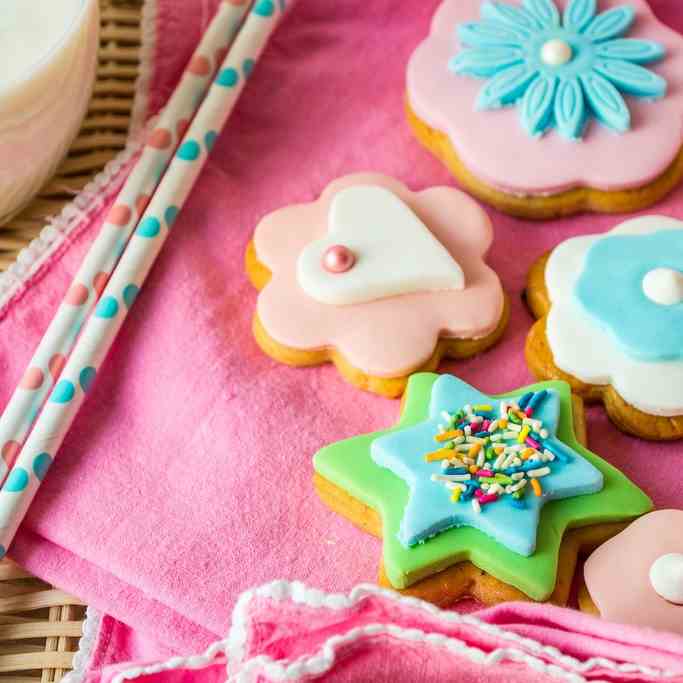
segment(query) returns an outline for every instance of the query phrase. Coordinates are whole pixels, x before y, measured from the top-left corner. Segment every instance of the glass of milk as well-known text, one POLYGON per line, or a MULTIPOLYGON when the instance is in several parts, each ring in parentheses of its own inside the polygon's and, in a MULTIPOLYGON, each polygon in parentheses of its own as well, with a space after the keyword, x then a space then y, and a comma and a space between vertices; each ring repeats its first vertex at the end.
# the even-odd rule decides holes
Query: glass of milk
POLYGON ((4 222, 24 206, 53 174, 79 130, 87 109, 96 72, 99 41, 99 6, 97 0, 0 0, 0 223, 4 222))

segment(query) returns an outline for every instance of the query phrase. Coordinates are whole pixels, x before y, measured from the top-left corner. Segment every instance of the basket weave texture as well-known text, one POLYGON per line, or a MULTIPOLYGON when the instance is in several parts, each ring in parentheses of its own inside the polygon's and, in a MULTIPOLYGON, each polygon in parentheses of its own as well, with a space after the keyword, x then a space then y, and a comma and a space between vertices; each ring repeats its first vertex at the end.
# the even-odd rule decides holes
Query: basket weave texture
MULTIPOLYGON (((36 238, 50 218, 59 214, 63 207, 112 159, 124 148, 132 115, 136 80, 139 70, 142 0, 101 0, 101 38, 97 79, 86 119, 65 160, 39 194, 21 213, 5 224, 0 224, 0 271, 6 269, 15 259, 20 251, 36 238)), ((0 683, 56 683, 69 671, 82 631, 85 608, 81 601, 33 577, 10 560, 0 561, 0 683)))

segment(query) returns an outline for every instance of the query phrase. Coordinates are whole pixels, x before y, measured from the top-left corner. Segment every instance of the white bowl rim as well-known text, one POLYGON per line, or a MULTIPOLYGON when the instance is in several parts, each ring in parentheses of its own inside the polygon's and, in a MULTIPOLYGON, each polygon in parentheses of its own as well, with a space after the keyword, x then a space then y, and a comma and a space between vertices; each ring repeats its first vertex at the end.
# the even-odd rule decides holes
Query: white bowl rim
POLYGON ((99 0, 79 0, 80 5, 74 14, 72 21, 66 26, 63 33, 46 52, 35 61, 30 64, 22 74, 4 82, 0 82, 0 98, 4 94, 22 85, 31 80, 33 76, 49 63, 51 59, 64 45, 74 32, 81 24, 85 15, 92 5, 97 3, 99 0))

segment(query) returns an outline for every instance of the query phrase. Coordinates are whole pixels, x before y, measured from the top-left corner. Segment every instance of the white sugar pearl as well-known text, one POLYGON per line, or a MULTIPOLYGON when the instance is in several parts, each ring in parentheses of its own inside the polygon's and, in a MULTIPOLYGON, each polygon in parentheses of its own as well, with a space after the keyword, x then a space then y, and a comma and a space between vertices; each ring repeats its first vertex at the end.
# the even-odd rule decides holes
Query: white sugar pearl
POLYGON ((651 583, 656 593, 664 599, 674 604, 683 605, 683 554, 672 553, 663 555, 656 559, 652 565, 649 573, 651 583))
POLYGON ((541 60, 546 64, 550 66, 560 66, 565 64, 572 59, 573 53, 571 46, 566 42, 560 39, 553 39, 545 42, 541 49, 541 60))
POLYGON ((645 295, 654 302, 661 305, 673 305, 683 302, 683 272, 668 268, 657 268, 648 272, 643 279, 642 285, 645 295))

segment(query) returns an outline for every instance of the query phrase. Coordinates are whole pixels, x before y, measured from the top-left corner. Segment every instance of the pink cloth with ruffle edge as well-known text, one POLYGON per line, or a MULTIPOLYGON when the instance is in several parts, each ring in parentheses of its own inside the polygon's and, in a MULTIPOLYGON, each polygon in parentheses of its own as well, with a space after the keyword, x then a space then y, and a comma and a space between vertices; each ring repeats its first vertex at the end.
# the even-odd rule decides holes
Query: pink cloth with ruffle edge
MULTIPOLYGON (((532 683, 554 680, 583 681, 683 681, 683 638, 661 634, 645 643, 642 630, 625 628, 617 635, 614 628, 581 613, 547 607, 543 616, 536 605, 512 604, 488 610, 475 617, 443 612, 421 601, 405 599, 372 586, 355 588, 349 596, 332 596, 298 585, 276 582, 241 597, 234 611, 230 631, 225 640, 212 644, 207 651, 184 657, 121 663, 104 667, 93 664, 88 675, 88 683, 116 683, 121 679, 147 679, 144 683, 193 681, 208 683, 225 680, 226 668, 234 681, 277 681, 285 670, 289 681, 313 680, 393 682, 434 681, 532 683)), ((125 632, 111 630, 110 643, 125 632)), ((104 622, 103 629, 112 629, 116 624, 104 622)))
MULTIPOLYGON (((397 418, 399 404, 350 388, 332 367, 296 370, 274 363, 260 352, 251 338, 250 322, 256 296, 243 273, 243 252, 254 226, 265 213, 289 203, 313 200, 334 177, 367 169, 396 176, 413 189, 452 183, 446 171, 411 138, 403 114, 404 67, 411 50, 426 34, 437 1, 414 3, 347 1, 335 3, 300 2, 273 38, 150 278, 19 533, 11 554, 30 570, 130 624, 171 651, 192 652, 226 632, 237 595, 250 586, 279 577, 301 579, 329 590, 344 590, 375 577, 381 545, 323 507, 311 487, 311 455, 327 442, 388 426, 397 418)), ((528 267, 537 256, 569 236, 607 230, 621 217, 587 216, 538 224, 512 219, 489 209, 497 235, 488 261, 497 270, 512 301, 512 321, 500 345, 481 357, 444 366, 488 392, 507 391, 531 380, 522 356, 525 336, 532 322, 520 299, 528 267)), ((0 314, 0 406, 7 400, 84 254, 116 189, 113 184, 104 208, 91 213, 0 314)), ((680 444, 648 444, 622 435, 609 423, 601 407, 588 410, 590 447, 620 467, 663 506, 681 505, 680 444)), ((156 65, 150 93, 153 111, 165 101, 217 1, 194 4, 173 0, 158 0, 156 65)), ((659 18, 683 31, 678 0, 652 0, 659 18)), ((650 211, 683 217, 683 188, 650 211)), ((572 631, 579 615, 564 611, 557 621, 567 620, 566 643, 576 642, 572 631)), ((548 608, 523 607, 519 621, 541 620, 548 608)), ((128 634, 144 658, 152 645, 128 634)), ((656 646, 663 636, 642 634, 642 643, 656 646)), ((624 629, 603 625, 617 641, 624 629)))

